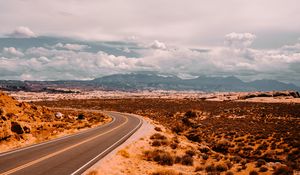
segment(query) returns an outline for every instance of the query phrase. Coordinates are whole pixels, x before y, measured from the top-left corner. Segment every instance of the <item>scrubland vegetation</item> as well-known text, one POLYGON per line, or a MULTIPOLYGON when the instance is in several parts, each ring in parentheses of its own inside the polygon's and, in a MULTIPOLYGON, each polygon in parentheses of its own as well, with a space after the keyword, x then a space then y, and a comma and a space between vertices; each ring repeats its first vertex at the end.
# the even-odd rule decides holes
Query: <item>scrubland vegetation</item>
POLYGON ((13 148, 20 147, 56 138, 64 135, 73 133, 78 131, 81 129, 88 128, 102 124, 110 121, 110 118, 100 113, 94 112, 87 112, 83 110, 65 110, 63 109, 51 110, 45 107, 38 106, 22 102, 22 103, 19 102, 10 97, 5 94, 0 92, 0 152, 5 151, 13 148))
MULTIPOLYGON (((266 174, 291 174, 295 171, 300 171, 300 104, 262 103, 234 102, 211 102, 199 100, 185 99, 181 100, 165 99, 108 99, 106 100, 68 100, 56 102, 38 102, 37 104, 53 107, 58 105, 68 107, 110 110, 133 113, 148 117, 167 128, 174 135, 170 138, 166 137, 159 127, 155 127, 156 133, 151 136, 149 144, 152 148, 143 152, 143 160, 153 162, 164 167, 172 167, 180 165, 194 168, 193 174, 205 172, 209 174, 266 174), (193 147, 185 147, 185 153, 178 151, 181 146, 180 137, 183 137, 193 143, 193 147)), ((153 172, 153 174, 177 174, 182 172, 174 170, 163 169, 153 172)))

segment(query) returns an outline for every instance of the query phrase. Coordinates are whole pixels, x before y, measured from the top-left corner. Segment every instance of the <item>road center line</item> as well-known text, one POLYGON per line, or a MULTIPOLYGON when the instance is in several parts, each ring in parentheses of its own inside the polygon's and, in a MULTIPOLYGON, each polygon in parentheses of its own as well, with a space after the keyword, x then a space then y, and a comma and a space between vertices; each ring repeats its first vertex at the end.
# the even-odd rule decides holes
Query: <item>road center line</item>
POLYGON ((92 159, 88 162, 82 166, 70 175, 74 175, 76 174, 84 168, 90 164, 95 160, 99 158, 101 156, 105 154, 109 151, 110 151, 110 149, 117 145, 122 141, 123 141, 123 139, 133 134, 133 132, 134 132, 142 125, 142 121, 143 120, 139 119, 139 124, 132 130, 116 142, 105 150, 92 159))
POLYGON ((38 159, 25 164, 10 170, 3 173, 0 174, 2 175, 6 175, 11 174, 25 168, 40 162, 47 159, 55 156, 63 152, 71 149, 78 146, 95 139, 101 136, 111 132, 121 127, 127 123, 128 121, 128 117, 121 117, 125 118, 125 122, 118 126, 112 129, 100 134, 83 141, 71 146, 65 148, 61 150, 50 154, 46 156, 42 157, 38 159))

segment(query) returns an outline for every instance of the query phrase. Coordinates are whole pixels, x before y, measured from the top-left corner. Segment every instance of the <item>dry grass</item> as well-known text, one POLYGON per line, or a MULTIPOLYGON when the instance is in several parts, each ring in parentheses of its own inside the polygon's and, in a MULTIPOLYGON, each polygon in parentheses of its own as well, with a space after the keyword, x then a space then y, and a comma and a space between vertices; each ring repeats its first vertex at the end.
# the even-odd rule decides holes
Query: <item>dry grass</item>
POLYGON ((19 147, 26 146, 32 144, 37 143, 51 139, 57 138, 57 137, 76 132, 81 129, 88 128, 102 124, 110 121, 109 117, 105 116, 101 113, 80 111, 68 110, 52 110, 48 108, 42 106, 38 106, 22 102, 21 103, 17 101, 3 93, 0 92, 0 152, 19 147))

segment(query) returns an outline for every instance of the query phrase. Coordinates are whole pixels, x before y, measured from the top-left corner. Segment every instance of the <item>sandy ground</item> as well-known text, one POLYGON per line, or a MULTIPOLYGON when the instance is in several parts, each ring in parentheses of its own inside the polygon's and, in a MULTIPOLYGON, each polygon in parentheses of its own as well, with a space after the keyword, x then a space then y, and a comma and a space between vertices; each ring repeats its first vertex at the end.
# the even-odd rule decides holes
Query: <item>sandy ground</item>
MULTIPOLYGON (((241 96, 252 94, 263 93, 261 92, 215 92, 207 93, 199 91, 165 91, 161 90, 153 91, 148 91, 143 91, 132 92, 116 91, 86 91, 78 93, 69 93, 71 94, 63 93, 57 93, 35 92, 25 92, 21 91, 15 92, 5 92, 21 101, 27 102, 30 101, 48 101, 68 99, 109 99, 132 98, 163 98, 182 99, 186 98, 195 99, 201 99, 209 101, 230 101, 251 102, 274 103, 300 103, 300 98, 294 98, 290 96, 274 97, 257 97, 245 99, 240 99, 241 96)), ((274 93, 270 91, 265 93, 274 93)))
POLYGON ((296 98, 280 97, 276 98, 264 97, 254 97, 256 98, 252 98, 244 100, 237 100, 235 101, 248 102, 253 102, 270 103, 300 103, 300 98, 296 98))

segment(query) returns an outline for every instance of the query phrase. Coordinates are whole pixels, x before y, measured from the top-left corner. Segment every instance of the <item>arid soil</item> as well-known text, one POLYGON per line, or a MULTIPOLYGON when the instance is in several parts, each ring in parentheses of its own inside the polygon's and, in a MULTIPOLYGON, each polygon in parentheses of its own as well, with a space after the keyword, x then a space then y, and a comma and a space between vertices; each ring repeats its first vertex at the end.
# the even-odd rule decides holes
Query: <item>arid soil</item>
POLYGON ((4 93, 0 92, 0 152, 6 151, 14 148, 21 147, 59 137, 64 135, 73 133, 85 128, 93 127, 110 121, 110 118, 100 113, 95 113, 82 111, 62 110, 51 110, 48 108, 17 101, 4 93))
MULTIPOLYGON (((110 110, 133 113, 148 117, 162 125, 176 137, 184 137, 194 144, 193 150, 197 158, 190 156, 197 162, 199 157, 200 164, 197 170, 197 173, 205 172, 211 174, 227 173, 252 174, 262 173, 271 174, 290 174, 294 171, 299 171, 300 164, 300 104, 286 103, 262 103, 240 102, 221 102, 186 99, 151 99, 126 99, 84 100, 61 100, 57 102, 36 102, 36 104, 52 107, 59 106, 77 108, 110 110)), ((176 139, 167 137, 167 141, 162 137, 158 136, 162 139, 153 139, 149 144, 158 148, 146 153, 149 158, 141 160, 153 162, 162 166, 162 168, 176 166, 176 154, 170 153, 172 158, 170 158, 169 153, 164 153, 166 147, 173 147, 171 143, 177 143, 176 139), (172 163, 160 163, 160 155, 168 157, 172 163), (158 159, 150 158, 157 155, 158 159)))
POLYGON ((161 90, 151 91, 136 91, 132 92, 114 91, 101 91, 98 90, 94 91, 82 91, 78 93, 59 93, 37 92, 11 91, 7 92, 10 96, 14 97, 20 101, 26 102, 31 101, 56 101, 61 100, 84 99, 82 100, 91 99, 118 99, 139 98, 146 99, 144 98, 177 99, 200 99, 208 101, 234 101, 249 102, 282 103, 300 103, 300 96, 298 92, 294 91, 279 91, 257 92, 213 92, 187 91, 165 91, 161 90))

